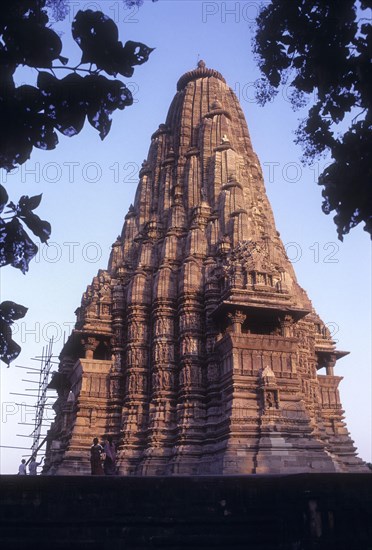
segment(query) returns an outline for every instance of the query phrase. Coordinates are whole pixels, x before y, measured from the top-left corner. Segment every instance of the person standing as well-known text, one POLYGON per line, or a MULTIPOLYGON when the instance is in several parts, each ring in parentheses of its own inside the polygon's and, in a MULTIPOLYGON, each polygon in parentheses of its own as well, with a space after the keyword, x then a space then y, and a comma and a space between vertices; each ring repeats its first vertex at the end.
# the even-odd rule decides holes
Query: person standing
POLYGON ((116 475, 116 449, 111 434, 106 439, 104 446, 105 459, 104 462, 104 471, 105 475, 116 475))
POLYGON ((101 456, 103 452, 103 447, 99 444, 97 436, 93 440, 93 445, 91 446, 90 453, 91 471, 91 475, 103 475, 102 461, 101 456))
POLYGON ((31 459, 29 466, 29 475, 37 475, 37 467, 41 465, 44 457, 43 456, 40 462, 36 462, 34 455, 31 459))
POLYGON ((27 475, 26 466, 26 460, 24 459, 22 459, 18 469, 18 475, 27 475))

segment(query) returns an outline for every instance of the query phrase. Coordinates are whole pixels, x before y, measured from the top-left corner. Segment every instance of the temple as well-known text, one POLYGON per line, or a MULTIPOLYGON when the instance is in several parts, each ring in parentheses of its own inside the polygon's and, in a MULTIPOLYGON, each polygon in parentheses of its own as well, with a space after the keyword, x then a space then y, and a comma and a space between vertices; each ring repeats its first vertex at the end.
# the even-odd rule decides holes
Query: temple
POLYGON ((89 450, 94 436, 112 435, 118 446, 117 471, 122 475, 272 474, 310 472, 351 472, 368 471, 358 455, 345 425, 338 387, 342 378, 333 374, 336 361, 347 353, 336 349, 328 330, 314 310, 306 292, 299 286, 276 227, 265 189, 259 161, 253 150, 247 126, 240 104, 220 73, 199 62, 197 68, 181 76, 165 122, 153 133, 147 159, 142 164, 136 196, 125 217, 122 232, 113 245, 107 270, 100 270, 84 294, 77 312, 77 323, 60 355, 60 366, 50 385, 57 390, 56 417, 48 434, 44 474, 90 474, 89 450))

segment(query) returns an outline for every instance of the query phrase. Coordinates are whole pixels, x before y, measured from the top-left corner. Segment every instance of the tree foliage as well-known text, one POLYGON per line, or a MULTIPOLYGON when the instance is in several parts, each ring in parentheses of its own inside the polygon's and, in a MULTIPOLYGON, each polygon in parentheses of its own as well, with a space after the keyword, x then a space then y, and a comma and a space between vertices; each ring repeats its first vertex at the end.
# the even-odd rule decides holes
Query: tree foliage
POLYGON ((1 359, 8 365, 19 355, 21 348, 12 338, 12 334, 11 325, 17 320, 24 317, 28 309, 11 301, 5 301, 0 304, 0 341, 1 359))
MULTIPOLYGON (((52 150, 58 145, 58 133, 70 137, 79 133, 87 120, 98 132, 101 139, 106 137, 111 127, 111 114, 118 109, 122 110, 133 103, 132 93, 117 76, 132 77, 135 66, 145 63, 148 59, 152 49, 140 42, 128 41, 124 44, 120 41, 118 29, 114 21, 100 11, 78 11, 72 23, 72 36, 81 50, 81 61, 76 67, 69 67, 67 58, 62 55, 62 39, 50 26, 48 8, 52 8, 54 17, 58 20, 64 18, 69 11, 65 0, 18 0, 4 3, 0 13, 0 139, 0 168, 10 171, 29 159, 34 147, 43 150, 52 150), (33 68, 37 73, 36 83, 17 85, 16 70, 24 65, 33 68), (63 70, 61 78, 56 77, 58 70, 63 70)), ((32 258, 36 255, 38 248, 27 233, 25 227, 32 231, 43 242, 47 242, 51 232, 50 224, 37 216, 34 212, 41 202, 41 195, 31 197, 22 196, 17 204, 8 201, 7 191, 0 185, 0 215, 6 205, 8 218, 0 217, 0 267, 10 265, 26 273, 32 258)), ((20 349, 11 338, 11 324, 26 313, 26 308, 9 301, 0 304, 0 358, 7 364, 17 356, 20 349)), ((142 3, 129 1, 131 6, 142 3)))
MULTIPOLYGON (((51 229, 49 222, 42 220, 33 212, 39 205, 41 201, 42 194, 32 197, 22 196, 16 206, 12 201, 7 204, 8 210, 7 214, 11 214, 10 221, 0 218, 0 267, 7 265, 20 269, 24 273, 28 272, 29 263, 36 254, 38 250, 37 246, 30 238, 24 228, 24 224, 45 244, 50 237, 51 229)), ((4 187, 0 185, 0 213, 2 212, 8 200, 8 196, 4 187)))
POLYGON ((273 0, 262 8, 257 19, 257 28, 254 40, 254 48, 263 77, 257 91, 258 101, 262 104, 273 98, 284 83, 289 88, 293 108, 303 107, 311 98, 315 98, 306 119, 301 122, 296 134, 296 143, 303 146, 303 161, 310 163, 330 151, 332 161, 319 177, 318 184, 324 186, 322 210, 326 213, 335 212, 334 219, 340 241, 354 227, 361 222, 365 223, 364 229, 372 235, 372 175, 371 154, 372 150, 371 117, 372 88, 371 69, 372 30, 367 10, 372 7, 372 0, 339 0, 335 2, 324 2, 320 0, 273 0))
MULTIPOLYGON (((123 0, 124 5, 125 5, 129 8, 131 8, 135 6, 138 7, 142 6, 144 2, 144 0, 123 0)), ((159 0, 152 0, 152 2, 156 2, 159 0)))
POLYGON ((118 74, 132 76, 135 66, 146 62, 152 49, 139 42, 128 41, 124 46, 119 39, 118 29, 114 21, 101 12, 89 10, 78 11, 72 23, 72 35, 82 52, 80 65, 72 68, 67 67, 68 59, 62 56, 62 42, 58 34, 47 26, 49 21, 44 0, 24 0, 5 4, 1 11, 0 30, 2 41, 0 52, 1 89, 0 94, 0 115, 3 122, 0 132, 0 167, 10 170, 29 159, 33 147, 47 150, 54 149, 58 143, 57 131, 67 136, 79 134, 87 118, 103 140, 110 130, 112 112, 132 104, 133 100, 130 90, 119 80, 102 75, 102 71, 115 78, 118 74), (38 70, 37 85, 22 85, 17 87, 14 80, 14 74, 17 68, 23 64, 38 70), (64 69, 65 75, 62 79, 55 76, 56 69, 64 69))

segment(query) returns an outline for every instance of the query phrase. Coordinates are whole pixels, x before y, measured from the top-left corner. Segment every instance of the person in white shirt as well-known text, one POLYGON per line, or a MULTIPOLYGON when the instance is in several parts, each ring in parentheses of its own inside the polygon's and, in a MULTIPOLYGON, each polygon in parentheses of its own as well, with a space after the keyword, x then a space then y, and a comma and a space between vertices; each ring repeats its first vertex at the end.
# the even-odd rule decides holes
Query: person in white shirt
POLYGON ((24 459, 22 459, 21 462, 20 466, 19 464, 18 475, 27 475, 26 466, 26 460, 24 459))
POLYGON ((43 456, 40 462, 36 462, 36 461, 35 457, 32 457, 29 466, 29 475, 37 475, 37 467, 41 465, 44 457, 43 456))

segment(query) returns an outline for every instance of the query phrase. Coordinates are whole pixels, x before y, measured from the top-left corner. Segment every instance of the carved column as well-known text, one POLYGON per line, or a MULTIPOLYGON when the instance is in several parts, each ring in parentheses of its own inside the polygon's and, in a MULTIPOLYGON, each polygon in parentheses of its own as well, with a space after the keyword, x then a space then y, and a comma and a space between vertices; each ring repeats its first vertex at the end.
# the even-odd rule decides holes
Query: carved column
POLYGON ((281 318, 280 322, 282 331, 282 336, 287 337, 291 337, 293 334, 293 329, 294 321, 291 315, 285 315, 285 316, 281 318))
POLYGON ((117 436, 120 432, 121 424, 121 413, 124 385, 124 380, 122 368, 123 362, 124 340, 125 299, 124 294, 124 285, 119 283, 113 288, 112 323, 113 336, 112 341, 112 358, 113 362, 110 374, 110 390, 109 413, 107 432, 117 436))
POLYGON ((205 422, 205 400, 203 379, 204 355, 204 344, 203 307, 200 297, 197 292, 187 292, 183 292, 178 310, 179 328, 180 367, 179 378, 179 388, 177 410, 177 417, 178 433, 177 442, 170 465, 170 473, 179 473, 190 474, 197 473, 198 467, 198 460, 202 451, 202 445, 205 422))
POLYGON ((207 375, 206 410, 206 433, 209 444, 204 447, 200 467, 200 473, 217 473, 219 470, 216 458, 213 452, 216 448, 217 444, 218 426, 221 421, 222 412, 221 389, 221 359, 216 349, 216 343, 219 335, 219 331, 212 314, 218 304, 220 296, 219 282, 215 274, 217 265, 215 260, 211 258, 206 265, 205 302, 205 316, 206 324, 205 328, 206 338, 206 371, 207 375))
POLYGON ((143 474, 158 475, 164 475, 166 471, 166 466, 174 444, 176 425, 175 421, 176 413, 176 366, 174 333, 175 315, 174 305, 167 299, 155 301, 154 311, 152 315, 153 325, 153 334, 151 350, 151 389, 147 438, 147 444, 140 467, 139 472, 143 474))
POLYGON ((327 376, 333 376, 334 374, 334 369, 336 362, 337 359, 335 355, 334 354, 330 354, 326 361, 326 372, 327 376))
POLYGON ((148 411, 148 348, 149 310, 146 301, 146 287, 148 283, 144 278, 139 278, 130 291, 132 303, 127 307, 127 344, 125 350, 126 371, 125 376, 125 392, 122 416, 122 440, 118 455, 119 473, 126 474, 134 474, 145 445, 147 417, 148 411))
POLYGON ((228 313, 228 317, 232 327, 232 332, 235 334, 241 334, 242 332, 242 326, 246 318, 246 314, 245 314, 240 310, 236 310, 236 311, 228 313))
POLYGON ((85 337, 81 340, 83 347, 85 351, 85 358, 88 359, 93 359, 94 353, 99 344, 99 340, 97 338, 88 336, 90 337, 85 337))

